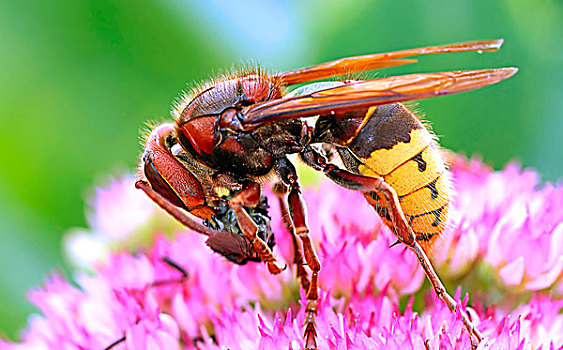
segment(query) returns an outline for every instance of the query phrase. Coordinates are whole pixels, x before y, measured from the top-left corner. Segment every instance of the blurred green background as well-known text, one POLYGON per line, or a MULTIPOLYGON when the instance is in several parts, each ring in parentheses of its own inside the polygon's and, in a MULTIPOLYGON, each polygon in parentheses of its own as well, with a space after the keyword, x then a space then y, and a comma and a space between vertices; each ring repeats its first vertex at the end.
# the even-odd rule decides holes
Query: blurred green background
POLYGON ((140 151, 139 130, 145 120, 168 118, 170 104, 187 83, 200 80, 240 62, 257 61, 269 69, 287 70, 346 56, 470 40, 504 38, 506 43, 500 52, 480 55, 469 53, 424 57, 419 64, 384 70, 383 74, 509 66, 519 66, 520 72, 509 81, 478 91, 420 102, 419 108, 431 120, 443 146, 467 154, 480 154, 497 169, 514 159, 541 172, 543 180, 556 181, 563 173, 563 4, 560 0, 546 1, 515 0, 411 1, 382 0, 312 1, 192 2, 176 0, 146 1, 93 0, 89 1, 23 1, 0 2, 0 283, 0 334, 16 339, 33 309, 26 300, 26 290, 42 283, 49 272, 68 271, 62 257, 60 238, 67 228, 86 225, 84 213, 86 195, 93 184, 116 173, 135 168, 140 151))

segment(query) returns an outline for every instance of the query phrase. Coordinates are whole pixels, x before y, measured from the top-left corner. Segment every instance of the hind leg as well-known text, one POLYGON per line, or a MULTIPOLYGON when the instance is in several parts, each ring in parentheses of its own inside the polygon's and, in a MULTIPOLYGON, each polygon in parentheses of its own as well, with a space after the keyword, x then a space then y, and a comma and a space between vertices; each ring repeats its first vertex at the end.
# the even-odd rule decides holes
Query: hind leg
POLYGON ((384 196, 390 216, 394 226, 396 234, 400 242, 408 246, 416 255, 437 296, 446 304, 451 311, 455 313, 457 308, 459 308, 464 325, 469 334, 473 344, 476 347, 475 339, 479 343, 483 338, 482 334, 474 327, 467 313, 463 311, 454 299, 449 295, 425 252, 417 241, 416 237, 405 216, 400 205, 398 197, 395 190, 380 177, 372 177, 353 173, 347 170, 341 169, 334 165, 327 162, 325 157, 318 153, 312 148, 308 148, 299 155, 307 164, 313 168, 324 172, 327 177, 337 184, 346 188, 363 192, 371 192, 376 191, 384 196))

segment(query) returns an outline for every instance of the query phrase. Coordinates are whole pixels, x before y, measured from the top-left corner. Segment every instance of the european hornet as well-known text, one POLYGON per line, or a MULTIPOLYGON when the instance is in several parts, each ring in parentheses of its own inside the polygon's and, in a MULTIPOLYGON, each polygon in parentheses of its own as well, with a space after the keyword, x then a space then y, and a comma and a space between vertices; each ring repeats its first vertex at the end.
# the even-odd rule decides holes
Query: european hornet
MULTIPOLYGON (((316 349, 315 317, 318 294, 318 276, 321 266, 310 238, 296 170, 287 156, 295 153, 310 167, 325 174, 330 180, 348 189, 360 191, 402 243, 413 250, 438 296, 455 312, 457 303, 446 291, 427 256, 446 223, 451 191, 448 171, 434 136, 402 102, 467 91, 499 82, 516 74, 517 68, 505 68, 413 74, 360 81, 324 81, 303 86, 290 93, 285 92, 287 86, 415 62, 411 56, 450 52, 495 51, 503 44, 501 39, 421 48, 346 58, 297 70, 269 75, 256 68, 215 80, 184 96, 174 109, 175 121, 155 127, 147 138, 140 167, 142 174, 136 185, 162 208, 188 227, 208 236, 207 245, 233 262, 243 264, 249 261, 263 261, 272 275, 283 271, 272 252, 274 241, 265 199, 261 194, 261 180, 272 173, 280 180, 274 188, 279 197, 286 223, 293 237, 297 276, 307 294, 304 340, 307 349, 316 349), (340 156, 345 170, 330 162, 331 156, 340 156), (304 118, 318 117, 313 127, 309 126, 304 118), (195 221, 187 213, 204 220, 202 225, 195 221), (313 271, 309 280, 304 263, 313 271)), ((474 344, 482 340, 482 335, 472 324, 466 313, 462 312, 463 322, 474 344)))

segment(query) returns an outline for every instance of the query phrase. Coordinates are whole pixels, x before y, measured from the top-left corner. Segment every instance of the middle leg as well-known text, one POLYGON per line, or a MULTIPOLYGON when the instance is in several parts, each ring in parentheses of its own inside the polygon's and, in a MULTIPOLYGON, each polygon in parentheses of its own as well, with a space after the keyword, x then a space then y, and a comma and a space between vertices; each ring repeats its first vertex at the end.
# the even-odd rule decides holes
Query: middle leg
POLYGON ((292 163, 286 158, 282 158, 277 160, 275 167, 276 172, 283 183, 289 188, 288 201, 289 212, 293 226, 293 230, 300 239, 303 246, 303 251, 306 263, 312 271, 310 283, 307 292, 307 300, 304 337, 306 349, 317 349, 316 336, 315 316, 317 312, 318 296, 318 277, 321 266, 320 262, 313 246, 306 220, 305 208, 301 197, 301 193, 296 170, 292 163))
POLYGON ((293 263, 296 268, 296 276, 304 291, 309 291, 310 283, 305 266, 305 262, 302 251, 301 245, 295 232, 291 218, 285 202, 285 196, 287 193, 287 187, 282 183, 279 182, 274 185, 272 190, 277 197, 283 221, 292 238, 293 250, 293 263))

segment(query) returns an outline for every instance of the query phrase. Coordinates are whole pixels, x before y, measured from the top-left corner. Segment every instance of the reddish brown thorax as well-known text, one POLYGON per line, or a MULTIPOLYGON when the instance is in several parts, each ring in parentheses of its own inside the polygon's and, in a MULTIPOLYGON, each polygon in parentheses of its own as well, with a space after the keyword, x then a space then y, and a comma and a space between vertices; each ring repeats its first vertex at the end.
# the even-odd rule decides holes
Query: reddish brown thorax
POLYGON ((257 176, 265 175, 272 169, 273 161, 271 153, 267 151, 263 139, 268 137, 267 132, 262 132, 259 136, 253 133, 244 133, 242 110, 246 107, 262 102, 281 98, 282 94, 280 79, 276 76, 266 76, 258 74, 251 74, 222 81, 202 90, 182 108, 176 121, 177 125, 176 134, 180 145, 187 151, 211 167, 232 172, 238 173, 241 164, 248 164, 250 168, 250 173, 257 176))
POLYGON ((217 128, 232 128, 237 125, 236 119, 238 113, 245 107, 256 103, 281 98, 281 93, 278 78, 254 74, 223 81, 202 91, 185 107, 177 121, 178 129, 178 135, 183 146, 191 148, 199 155, 212 154, 214 146, 219 142, 217 128), (222 125, 217 125, 218 121, 222 125))

